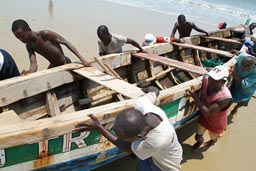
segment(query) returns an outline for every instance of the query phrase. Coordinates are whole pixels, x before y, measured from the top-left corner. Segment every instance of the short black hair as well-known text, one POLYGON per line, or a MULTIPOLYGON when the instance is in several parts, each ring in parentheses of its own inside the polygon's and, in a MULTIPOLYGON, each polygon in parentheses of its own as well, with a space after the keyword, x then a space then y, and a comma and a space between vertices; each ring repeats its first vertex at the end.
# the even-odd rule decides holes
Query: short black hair
POLYGON ((133 109, 129 109, 122 111, 116 118, 114 124, 114 130, 116 133, 121 132, 126 136, 124 137, 131 137, 140 134, 144 127, 146 123, 145 117, 144 116, 139 110, 133 109))
POLYGON ((249 26, 250 29, 252 30, 256 27, 256 23, 251 23, 249 26))
POLYGON ((25 20, 21 19, 19 19, 15 20, 12 24, 12 31, 14 32, 18 30, 19 29, 21 29, 23 31, 29 31, 30 29, 29 25, 28 24, 25 20))
POLYGON ((100 25, 97 30, 97 34, 99 35, 99 34, 103 35, 101 34, 108 35, 110 34, 107 26, 105 25, 100 25))
POLYGON ((178 21, 185 22, 186 20, 185 15, 181 14, 178 16, 178 21))
POLYGON ((250 68, 250 69, 256 64, 256 60, 255 57, 249 56, 247 56, 243 58, 241 62, 241 66, 248 68, 250 68))

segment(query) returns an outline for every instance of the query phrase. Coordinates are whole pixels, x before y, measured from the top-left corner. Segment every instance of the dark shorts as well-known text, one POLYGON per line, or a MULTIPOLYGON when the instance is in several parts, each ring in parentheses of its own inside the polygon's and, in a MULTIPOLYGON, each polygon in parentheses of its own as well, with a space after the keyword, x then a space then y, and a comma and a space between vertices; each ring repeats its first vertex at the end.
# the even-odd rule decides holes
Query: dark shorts
MULTIPOLYGON (((66 64, 71 63, 71 61, 69 57, 65 57, 64 60, 64 64, 62 65, 66 64)), ((48 69, 56 67, 58 67, 51 64, 49 64, 48 69)))
POLYGON ((0 80, 2 80, 18 76, 20 75, 20 73, 17 66, 15 62, 9 53, 4 50, 0 49, 0 51, 2 54, 4 58, 4 63, 2 68, 0 72, 0 80))
POLYGON ((137 169, 137 171, 163 171, 157 167, 154 163, 152 159, 152 157, 149 158, 144 160, 140 160, 139 158, 137 169))

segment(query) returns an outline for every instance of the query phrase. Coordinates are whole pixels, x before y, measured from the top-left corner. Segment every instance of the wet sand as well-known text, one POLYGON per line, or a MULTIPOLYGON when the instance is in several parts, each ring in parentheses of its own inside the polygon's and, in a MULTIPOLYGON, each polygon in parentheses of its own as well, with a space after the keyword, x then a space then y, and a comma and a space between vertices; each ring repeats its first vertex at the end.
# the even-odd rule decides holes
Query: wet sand
MULTIPOLYGON (((27 20, 33 30, 49 29, 60 34, 72 43, 88 61, 94 56, 98 56, 97 38, 96 31, 97 27, 102 24, 107 25, 112 33, 118 33, 134 39, 141 44, 145 34, 150 33, 163 36, 169 36, 177 16, 163 14, 111 3, 100 0, 38 0, 28 0, 24 1, 16 0, 1 0, 0 13, 0 33, 1 35, 0 48, 7 50, 14 58, 20 70, 29 67, 28 55, 25 48, 25 45, 15 38, 11 31, 11 24, 13 20, 20 18, 27 20)), ((195 153, 190 150, 191 146, 194 142, 194 133, 196 126, 196 122, 193 122, 189 125, 177 131, 184 150, 182 167, 184 171, 250 171, 254 170, 254 152, 256 148, 255 138, 256 118, 255 114, 256 100, 252 100, 247 108, 241 108, 238 114, 229 125, 226 134, 220 139, 216 145, 207 151, 201 150, 195 153)), ((110 164, 101 168, 96 169, 95 171, 131 171, 136 170, 136 159, 128 157, 110 164)), ((201 22, 195 21, 198 26, 206 30, 211 31, 217 28, 218 22, 211 25, 206 25, 201 22)), ((49 63, 42 57, 37 54, 37 58, 40 70, 45 69, 49 63)), ((79 60, 63 46, 66 56, 70 56, 73 61, 79 60)), ((125 45, 125 49, 135 49, 129 45, 125 45)))

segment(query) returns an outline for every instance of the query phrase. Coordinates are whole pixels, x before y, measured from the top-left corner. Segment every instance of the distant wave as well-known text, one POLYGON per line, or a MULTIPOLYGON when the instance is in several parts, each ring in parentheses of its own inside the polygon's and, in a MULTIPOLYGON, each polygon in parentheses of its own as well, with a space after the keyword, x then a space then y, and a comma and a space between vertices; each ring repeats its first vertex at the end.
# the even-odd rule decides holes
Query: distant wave
MULTIPOLYGON (((107 1, 121 4, 145 9, 155 11, 166 14, 173 14, 177 15, 182 13, 195 19, 195 20, 204 21, 210 23, 216 23, 224 20, 229 23, 237 25, 243 23, 249 15, 254 22, 256 19, 256 15, 254 11, 249 9, 246 9, 237 5, 236 6, 225 4, 224 5, 225 1, 216 2, 216 1, 210 2, 206 0, 105 0, 107 1)), ((228 0, 233 4, 235 4, 231 2, 234 0, 228 0)), ((243 3, 243 1, 240 2, 243 3)), ((255 7, 256 9, 256 4, 255 7)))

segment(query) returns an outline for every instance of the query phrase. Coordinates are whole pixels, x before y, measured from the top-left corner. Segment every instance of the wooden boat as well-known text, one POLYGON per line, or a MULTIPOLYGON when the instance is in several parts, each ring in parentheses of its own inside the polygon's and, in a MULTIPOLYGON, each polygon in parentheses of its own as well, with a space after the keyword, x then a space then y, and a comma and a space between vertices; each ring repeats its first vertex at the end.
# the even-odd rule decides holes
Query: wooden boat
POLYGON ((20 77, 5 80, 0 82, 0 123, 0 170, 90 170, 128 155, 121 151, 96 132, 71 133, 75 124, 89 120, 88 114, 93 114, 98 117, 107 129, 111 129, 113 120, 120 111, 133 107, 135 100, 144 94, 141 89, 151 85, 160 88, 159 105, 166 113, 172 124, 177 128, 187 123, 191 119, 196 116, 196 109, 191 98, 184 98, 184 91, 192 85, 198 90, 201 85, 201 76, 208 71, 201 64, 208 59, 217 59, 227 66, 235 62, 233 55, 227 52, 232 49, 238 49, 242 46, 240 42, 244 33, 238 33, 234 27, 210 33, 212 37, 196 36, 184 38, 184 44, 178 43, 169 44, 165 43, 144 47, 150 54, 135 53, 127 52, 95 58, 94 67, 85 68, 78 64, 74 63, 20 77))

